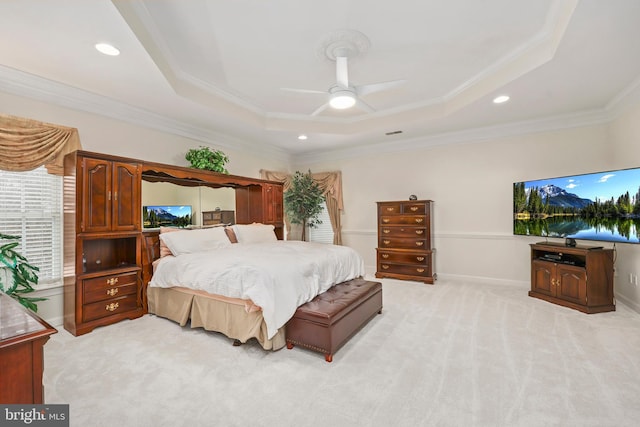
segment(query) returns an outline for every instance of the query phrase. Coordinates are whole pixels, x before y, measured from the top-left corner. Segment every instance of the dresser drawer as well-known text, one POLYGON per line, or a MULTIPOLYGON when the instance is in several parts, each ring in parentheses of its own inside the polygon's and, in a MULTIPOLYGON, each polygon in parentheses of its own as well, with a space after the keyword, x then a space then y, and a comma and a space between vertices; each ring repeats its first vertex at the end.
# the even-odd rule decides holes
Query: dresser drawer
POLYGON ((124 274, 104 276, 83 280, 84 303, 90 303, 108 299, 123 295, 136 294, 138 282, 138 272, 129 272, 124 274))
POLYGON ((135 295, 138 289, 137 284, 133 283, 133 284, 118 285, 110 287, 95 289, 88 291, 86 286, 84 292, 84 303, 91 303, 105 300, 124 295, 135 295))
POLYGON ((400 215, 396 216, 390 215, 384 215, 380 217, 380 225, 426 225, 427 223, 426 217, 423 215, 400 215))
POLYGON ((424 215, 428 212, 427 208, 427 204, 423 203, 418 203, 404 202, 406 203, 402 203, 402 213, 405 214, 420 214, 424 215))
POLYGON ((413 227, 391 226, 381 226, 379 234, 382 238, 389 237, 420 237, 425 238, 427 235, 427 229, 423 227, 413 227))
POLYGON ((402 212, 402 203, 398 202, 389 202, 387 203, 379 203, 378 208, 379 215, 386 215, 401 214, 402 212))
POLYGON ((105 317, 124 312, 135 310, 138 306, 138 302, 137 295, 133 294, 134 295, 127 295, 99 302, 83 305, 83 321, 86 322, 99 319, 105 317))
POLYGON ((378 261, 381 263, 400 263, 416 265, 426 265, 428 261, 428 255, 423 253, 406 253, 400 252, 382 251, 378 251, 378 261))
POLYGON ((412 238, 397 238, 385 237, 381 236, 379 240, 379 247, 385 249, 383 248, 406 249, 429 249, 428 244, 426 239, 412 238))
POLYGON ((380 266, 378 270, 379 273, 396 274, 411 276, 415 276, 426 277, 431 276, 431 270, 430 265, 418 266, 395 264, 384 262, 380 262, 380 266))

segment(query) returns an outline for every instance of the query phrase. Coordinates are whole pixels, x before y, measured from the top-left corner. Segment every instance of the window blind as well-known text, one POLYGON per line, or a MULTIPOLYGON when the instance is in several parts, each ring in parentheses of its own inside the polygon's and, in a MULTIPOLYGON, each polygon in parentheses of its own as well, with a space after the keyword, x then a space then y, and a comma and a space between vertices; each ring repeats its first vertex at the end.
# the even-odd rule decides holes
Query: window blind
POLYGON ((309 241, 323 243, 333 244, 334 235, 325 201, 322 204, 323 209, 318 218, 323 222, 315 228, 308 227, 309 241))
POLYGON ((0 170, 0 233, 21 237, 17 249, 19 253, 26 257, 30 264, 39 267, 39 284, 48 284, 62 281, 62 177, 49 174, 44 166, 34 170, 25 172, 15 172, 0 170))

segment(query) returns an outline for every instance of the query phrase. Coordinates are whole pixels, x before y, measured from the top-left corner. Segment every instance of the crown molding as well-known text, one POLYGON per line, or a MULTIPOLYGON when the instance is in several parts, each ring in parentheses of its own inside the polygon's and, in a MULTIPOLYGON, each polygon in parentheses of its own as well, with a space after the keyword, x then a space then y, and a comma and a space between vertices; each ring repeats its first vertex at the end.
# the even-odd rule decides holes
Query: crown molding
POLYGON ((294 155, 292 159, 294 165, 303 164, 310 164, 337 159, 354 158, 368 155, 419 150, 444 145, 470 143, 478 143, 500 138, 580 127, 600 124, 612 121, 612 116, 608 110, 602 109, 593 110, 550 117, 546 118, 485 127, 465 129, 466 130, 427 135, 421 137, 403 140, 394 140, 392 145, 388 141, 327 151, 316 151, 294 155))
POLYGON ((33 99, 76 110, 91 113, 178 136, 189 138, 210 145, 214 143, 217 147, 225 149, 251 151, 265 157, 281 161, 290 162, 291 158, 290 154, 283 150, 275 147, 250 143, 228 135, 197 127, 157 114, 99 95, 0 65, 0 90, 8 93, 33 99))

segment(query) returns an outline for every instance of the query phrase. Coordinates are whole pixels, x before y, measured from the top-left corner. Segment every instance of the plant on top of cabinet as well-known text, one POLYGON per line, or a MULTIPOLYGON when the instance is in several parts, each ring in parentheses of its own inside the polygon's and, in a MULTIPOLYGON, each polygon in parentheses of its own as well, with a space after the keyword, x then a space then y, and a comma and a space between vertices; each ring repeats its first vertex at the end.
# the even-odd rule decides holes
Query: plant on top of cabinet
POLYGON ((202 146, 199 148, 190 149, 185 155, 185 159, 190 162, 192 168, 207 170, 222 173, 229 174, 228 170, 224 167, 229 160, 225 153, 219 150, 212 150, 208 147, 202 146))
POLYGON ((37 285, 39 268, 30 264, 26 257, 17 252, 14 248, 18 246, 20 237, 8 235, 0 233, 0 240, 7 240, 11 241, 0 246, 0 292, 3 292, 15 299, 25 307, 37 313, 37 302, 46 300, 46 298, 25 297, 25 294, 35 291, 32 285, 37 285))

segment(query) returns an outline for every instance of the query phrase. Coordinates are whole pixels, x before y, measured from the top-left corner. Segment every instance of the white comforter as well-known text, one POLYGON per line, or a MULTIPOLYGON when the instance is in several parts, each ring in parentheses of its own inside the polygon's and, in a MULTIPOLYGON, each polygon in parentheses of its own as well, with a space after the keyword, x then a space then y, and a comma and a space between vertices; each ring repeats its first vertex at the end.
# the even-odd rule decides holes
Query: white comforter
POLYGON ((262 308, 269 339, 292 317, 298 307, 336 284, 364 275, 364 262, 357 252, 349 247, 297 241, 279 241, 270 243, 234 244, 229 247, 206 252, 162 257, 156 266, 150 286, 167 288, 177 286, 181 286, 234 298, 249 299, 262 308))

